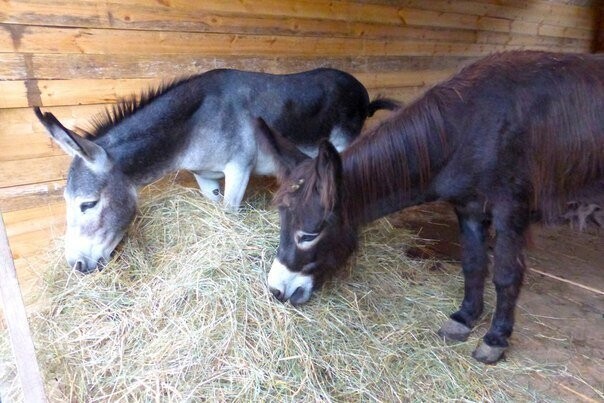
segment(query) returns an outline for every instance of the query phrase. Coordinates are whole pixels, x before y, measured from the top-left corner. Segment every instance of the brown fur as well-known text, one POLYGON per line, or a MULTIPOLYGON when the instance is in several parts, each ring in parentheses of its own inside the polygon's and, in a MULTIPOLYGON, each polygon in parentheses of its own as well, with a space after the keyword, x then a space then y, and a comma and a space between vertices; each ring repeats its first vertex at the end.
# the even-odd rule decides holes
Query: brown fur
MULTIPOLYGON (((402 197, 414 199, 408 192, 416 187, 423 193, 435 176, 459 148, 467 148, 464 157, 476 160, 475 169, 484 169, 490 160, 513 165, 515 170, 527 170, 517 179, 529 182, 531 187, 531 208, 541 211, 547 222, 559 217, 569 199, 584 198, 604 191, 604 55, 551 54, 540 52, 507 52, 489 57, 464 69, 450 80, 435 86, 422 97, 358 139, 345 153, 344 162, 346 177, 350 182, 345 187, 356 195, 350 201, 350 208, 357 213, 388 194, 405 193, 402 197), (499 117, 481 127, 480 122, 471 121, 483 118, 485 114, 499 117), (520 153, 518 158, 509 154, 520 153), (487 127, 491 122, 498 126, 487 127)), ((494 167, 495 172, 487 169, 479 175, 496 175, 511 167, 494 167)), ((403 200, 391 200, 398 208, 403 200)), ((481 183, 489 180, 475 179, 481 183)))
POLYGON ((495 232, 492 269, 497 301, 491 325, 474 357, 484 363, 494 363, 503 355, 513 330, 515 308, 525 269, 523 254, 533 210, 540 210, 546 220, 551 221, 559 217, 569 199, 576 200, 589 195, 604 195, 604 55, 583 55, 521 51, 496 54, 473 63, 449 80, 435 86, 423 96, 356 140, 340 157, 330 144, 322 144, 317 160, 303 162, 283 175, 284 183, 277 194, 277 200, 288 200, 289 206, 280 205, 281 223, 280 245, 277 254, 279 263, 295 272, 310 266, 317 282, 344 264, 356 248, 358 228, 365 223, 412 205, 439 199, 451 202, 459 220, 464 280, 464 298, 459 310, 450 316, 459 326, 444 326, 438 334, 457 341, 460 336, 454 329, 463 326, 465 338, 484 310, 484 289, 489 263, 486 240, 490 228, 495 232), (320 239, 311 247, 301 249, 296 245, 295 236, 298 230, 320 233, 320 239), (299 183, 297 190, 290 186, 299 183))

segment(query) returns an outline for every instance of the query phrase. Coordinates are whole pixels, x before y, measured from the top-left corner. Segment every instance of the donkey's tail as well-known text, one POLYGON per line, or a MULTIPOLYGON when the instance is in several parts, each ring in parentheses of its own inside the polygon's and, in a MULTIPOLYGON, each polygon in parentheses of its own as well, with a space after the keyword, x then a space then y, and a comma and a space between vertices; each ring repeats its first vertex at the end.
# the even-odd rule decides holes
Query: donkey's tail
POLYGON ((369 103, 367 111, 367 116, 369 117, 373 116, 376 111, 383 109, 390 110, 394 110, 398 109, 403 106, 401 103, 395 100, 387 98, 378 98, 369 103))

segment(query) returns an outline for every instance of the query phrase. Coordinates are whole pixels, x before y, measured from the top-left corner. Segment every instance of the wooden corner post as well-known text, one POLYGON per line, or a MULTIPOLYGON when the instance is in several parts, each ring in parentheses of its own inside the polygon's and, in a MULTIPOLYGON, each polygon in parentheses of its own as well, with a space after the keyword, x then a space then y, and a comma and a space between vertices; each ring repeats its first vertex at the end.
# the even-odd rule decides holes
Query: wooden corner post
POLYGON ((16 271, 8 241, 7 235, 1 213, 0 214, 0 294, 4 311, 4 316, 8 327, 12 349, 16 362, 18 374, 22 388, 25 401, 35 403, 47 401, 41 376, 36 356, 32 337, 28 323, 25 308, 16 275, 16 271))

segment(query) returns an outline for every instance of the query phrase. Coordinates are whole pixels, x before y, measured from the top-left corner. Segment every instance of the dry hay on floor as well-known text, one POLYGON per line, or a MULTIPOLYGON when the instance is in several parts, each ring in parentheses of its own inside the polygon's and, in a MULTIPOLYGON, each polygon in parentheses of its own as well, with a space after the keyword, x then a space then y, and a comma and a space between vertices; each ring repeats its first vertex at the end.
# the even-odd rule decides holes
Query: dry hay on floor
MULTIPOLYGON (((537 398, 534 392, 516 384, 519 375, 541 370, 509 361, 490 368, 474 362, 469 354, 478 341, 476 334, 469 342, 448 347, 434 332, 455 307, 463 291, 459 268, 431 269, 431 262, 410 260, 403 250, 414 243, 414 235, 392 227, 384 219, 363 230, 363 248, 355 260, 355 268, 331 282, 306 305, 298 308, 276 302, 266 288, 265 279, 278 242, 278 214, 268 207, 267 194, 254 196, 241 214, 228 214, 201 198, 196 190, 177 187, 145 196, 137 219, 111 264, 102 272, 83 276, 64 267, 62 255, 55 252, 43 295, 47 308, 31 318, 39 360, 52 401, 75 401, 299 401, 496 400, 537 398)), ((20 400, 13 363, 4 364, 2 401, 20 400)), ((6 336, 1 344, 4 363, 11 359, 6 336)))

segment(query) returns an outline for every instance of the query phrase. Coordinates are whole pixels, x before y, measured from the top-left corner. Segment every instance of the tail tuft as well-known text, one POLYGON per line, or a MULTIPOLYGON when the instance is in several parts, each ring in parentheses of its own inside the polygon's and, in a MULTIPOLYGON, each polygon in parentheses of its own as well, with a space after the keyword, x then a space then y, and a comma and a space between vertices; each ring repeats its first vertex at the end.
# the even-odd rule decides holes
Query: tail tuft
POLYGON ((367 116, 369 117, 373 116, 376 111, 381 109, 390 110, 394 110, 398 109, 402 107, 401 103, 395 100, 387 98, 378 98, 369 103, 367 111, 367 116))

